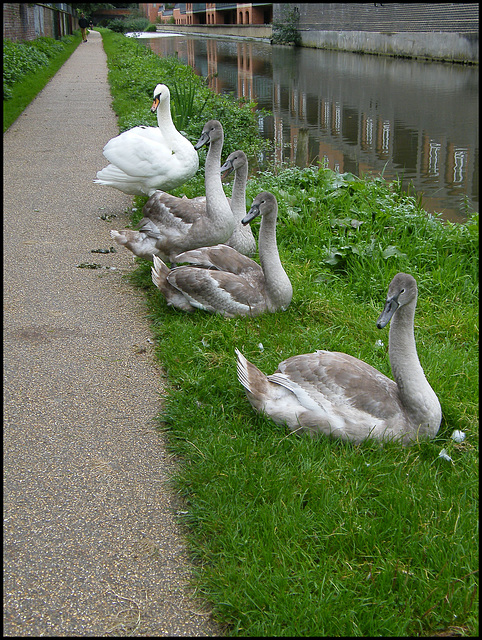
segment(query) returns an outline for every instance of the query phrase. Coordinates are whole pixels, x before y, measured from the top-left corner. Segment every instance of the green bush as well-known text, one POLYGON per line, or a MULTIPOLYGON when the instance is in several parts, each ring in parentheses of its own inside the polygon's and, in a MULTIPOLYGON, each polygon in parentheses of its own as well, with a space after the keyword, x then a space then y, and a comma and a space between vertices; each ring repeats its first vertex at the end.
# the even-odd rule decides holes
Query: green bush
POLYGON ((60 41, 66 46, 74 42, 75 40, 75 36, 73 35, 65 35, 61 37, 60 41))
POLYGON ((121 19, 117 18, 108 22, 105 26, 116 33, 139 32, 145 31, 150 24, 149 19, 140 17, 138 18, 131 18, 121 19))
POLYGON ((4 94, 3 127, 4 133, 25 108, 58 70, 80 43, 80 34, 78 30, 74 35, 65 36, 58 40, 46 37, 37 38, 35 41, 19 42, 4 41, 4 73, 3 78, 4 94))
POLYGON ((48 65, 50 60, 56 57, 65 50, 65 47, 73 42, 75 36, 64 36, 60 40, 56 40, 50 37, 40 37, 31 41, 25 41, 13 42, 7 39, 3 42, 3 82, 4 100, 10 98, 12 94, 11 89, 13 85, 21 80, 27 75, 36 71, 40 68, 48 65))
POLYGON ((49 58, 45 53, 31 43, 17 42, 13 42, 9 40, 4 40, 3 47, 3 88, 4 100, 11 97, 11 88, 15 82, 17 82, 28 74, 34 72, 41 67, 48 65, 49 58))
POLYGON ((117 33, 124 33, 125 31, 125 23, 123 19, 117 18, 106 22, 105 27, 117 33))
POLYGON ((43 53, 49 58, 54 58, 58 53, 64 49, 65 44, 61 41, 56 40, 50 37, 40 37, 32 41, 25 42, 25 46, 33 48, 43 53))

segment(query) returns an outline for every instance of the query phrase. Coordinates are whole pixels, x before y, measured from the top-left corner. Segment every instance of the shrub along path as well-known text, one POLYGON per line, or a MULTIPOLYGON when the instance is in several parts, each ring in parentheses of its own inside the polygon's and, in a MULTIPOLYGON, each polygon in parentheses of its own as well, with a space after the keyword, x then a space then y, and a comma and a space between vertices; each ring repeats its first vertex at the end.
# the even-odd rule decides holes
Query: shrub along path
POLYGON ((93 184, 94 173, 106 164, 101 151, 106 141, 117 134, 116 120, 110 105, 106 60, 100 34, 93 32, 4 135, 4 634, 8 636, 136 635, 141 636, 211 636, 220 634, 190 595, 187 585, 190 569, 180 531, 172 515, 177 503, 165 484, 172 463, 153 427, 153 418, 159 410, 161 373, 153 362, 142 296, 121 283, 121 274, 132 270, 132 258, 127 250, 107 254, 90 252, 111 247, 109 216, 116 215, 115 228, 126 224, 123 213, 132 199, 112 189, 93 184), (78 264, 99 264, 102 268, 79 268, 78 264))

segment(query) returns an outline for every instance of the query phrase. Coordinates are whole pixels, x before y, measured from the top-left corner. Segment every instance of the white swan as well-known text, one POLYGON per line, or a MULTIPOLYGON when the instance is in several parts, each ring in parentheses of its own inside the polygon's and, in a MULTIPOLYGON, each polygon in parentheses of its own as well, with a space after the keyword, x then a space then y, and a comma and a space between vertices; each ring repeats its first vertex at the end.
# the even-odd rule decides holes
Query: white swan
POLYGON ((154 192, 143 208, 144 218, 140 221, 138 230, 111 231, 110 235, 119 244, 124 246, 138 256, 151 260, 154 254, 172 263, 176 255, 184 251, 199 247, 210 246, 226 241, 233 233, 235 224, 233 214, 222 186, 220 168, 220 162, 224 136, 221 122, 214 120, 206 122, 201 136, 194 148, 199 149, 205 144, 209 144, 205 165, 205 178, 206 200, 201 197, 190 199, 184 197, 180 198, 161 191, 154 192))
POLYGON ((281 362, 275 374, 266 376, 236 349, 238 377, 252 406, 258 411, 266 414, 279 424, 285 424, 293 431, 305 431, 314 437, 322 434, 358 443, 368 438, 383 440, 399 440, 404 444, 410 444, 418 439, 435 437, 439 429, 442 416, 439 400, 426 379, 418 358, 414 335, 414 318, 417 299, 417 287, 415 279, 410 275, 399 272, 390 283, 385 307, 377 321, 377 328, 384 328, 391 321, 389 336, 389 357, 395 382, 364 362, 347 354, 320 350, 315 353, 295 356, 281 362))
POLYGON ((150 111, 157 112, 158 127, 137 126, 111 139, 105 146, 103 152, 110 164, 97 173, 96 183, 112 187, 130 195, 150 195, 157 189, 169 190, 181 185, 195 175, 199 166, 198 154, 191 143, 175 127, 172 121, 170 106, 170 92, 166 85, 158 84, 154 91, 154 101, 150 111))
POLYGON ((273 194, 264 191, 255 198, 249 211, 242 221, 244 225, 258 215, 262 216, 259 238, 259 254, 261 266, 251 259, 224 244, 187 251, 175 257, 175 262, 189 262, 190 264, 177 267, 171 270, 155 255, 152 271, 152 280, 164 296, 168 304, 185 311, 192 311, 196 308, 212 312, 216 312, 226 317, 245 316, 255 316, 266 311, 273 312, 286 309, 292 300, 292 285, 282 266, 277 248, 276 235, 277 201, 273 194))

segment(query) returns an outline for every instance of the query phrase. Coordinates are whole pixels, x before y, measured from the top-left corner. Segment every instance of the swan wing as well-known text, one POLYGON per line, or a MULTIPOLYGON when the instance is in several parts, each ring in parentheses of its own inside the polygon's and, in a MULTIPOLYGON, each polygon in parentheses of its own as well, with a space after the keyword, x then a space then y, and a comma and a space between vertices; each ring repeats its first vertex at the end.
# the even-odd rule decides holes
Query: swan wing
POLYGON ((155 225, 153 221, 147 218, 143 218, 139 223, 138 228, 139 232, 143 233, 148 237, 156 239, 161 239, 161 234, 160 229, 155 225))
POLYGON ((133 134, 123 139, 121 135, 109 141, 104 148, 104 155, 110 163, 122 170, 126 175, 144 178, 159 176, 169 176, 178 172, 178 160, 171 149, 161 141, 137 134, 133 134))
POLYGON ((143 211, 144 217, 150 219, 155 225, 160 227, 173 225, 181 222, 185 225, 191 225, 199 220, 206 217, 206 206, 204 201, 195 199, 180 198, 161 191, 156 191, 149 199, 144 206, 143 211))
POLYGON ((266 300, 262 291, 245 278, 241 276, 220 271, 187 266, 181 266, 173 269, 168 277, 168 282, 182 292, 193 306, 207 311, 219 313, 227 317, 233 317, 243 315, 256 315, 267 309, 266 300))
POLYGON ((120 134, 109 141, 104 148, 104 152, 106 147, 110 146, 113 141, 121 142, 127 141, 135 136, 139 136, 156 142, 160 144, 167 144, 166 140, 160 128, 141 125, 139 125, 120 134))
POLYGON ((333 406, 343 408, 349 407, 358 412, 371 416, 376 420, 391 421, 404 413, 396 384, 373 367, 354 357, 343 353, 320 350, 312 354, 295 356, 279 364, 277 373, 281 373, 302 389, 322 408, 327 401, 333 406))
POLYGON ((221 271, 239 275, 249 273, 262 275, 262 270, 259 264, 225 244, 218 244, 211 247, 204 247, 187 251, 176 256, 176 263, 188 262, 190 264, 215 269, 221 271))

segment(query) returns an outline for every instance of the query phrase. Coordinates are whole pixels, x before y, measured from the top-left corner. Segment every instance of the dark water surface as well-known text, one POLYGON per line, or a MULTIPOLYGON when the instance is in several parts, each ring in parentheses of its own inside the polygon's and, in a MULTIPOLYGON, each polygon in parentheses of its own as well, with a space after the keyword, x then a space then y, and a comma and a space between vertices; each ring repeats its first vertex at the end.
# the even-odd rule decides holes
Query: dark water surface
POLYGON ((476 67, 314 49, 274 46, 262 42, 171 35, 167 37, 140 38, 141 42, 162 56, 174 55, 194 68, 197 74, 208 77, 211 88, 218 92, 228 92, 254 100, 274 115, 259 118, 261 134, 276 142, 276 151, 270 162, 292 161, 302 167, 322 160, 332 169, 357 175, 381 174, 389 180, 399 177, 405 189, 412 183, 414 191, 423 197, 423 206, 427 211, 441 213, 446 220, 464 222, 468 212, 478 211, 478 71, 476 67))

